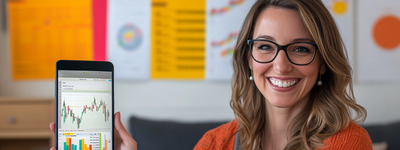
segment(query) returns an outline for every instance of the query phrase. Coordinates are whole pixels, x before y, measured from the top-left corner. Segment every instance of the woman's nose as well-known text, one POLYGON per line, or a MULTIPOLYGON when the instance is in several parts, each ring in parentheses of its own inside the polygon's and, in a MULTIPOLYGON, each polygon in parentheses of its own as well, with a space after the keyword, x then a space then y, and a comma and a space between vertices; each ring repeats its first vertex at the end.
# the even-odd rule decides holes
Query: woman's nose
POLYGON ((274 61, 273 62, 273 68, 276 73, 283 74, 288 73, 288 72, 292 71, 293 67, 292 63, 289 61, 286 55, 285 51, 281 50, 282 51, 279 51, 274 61))

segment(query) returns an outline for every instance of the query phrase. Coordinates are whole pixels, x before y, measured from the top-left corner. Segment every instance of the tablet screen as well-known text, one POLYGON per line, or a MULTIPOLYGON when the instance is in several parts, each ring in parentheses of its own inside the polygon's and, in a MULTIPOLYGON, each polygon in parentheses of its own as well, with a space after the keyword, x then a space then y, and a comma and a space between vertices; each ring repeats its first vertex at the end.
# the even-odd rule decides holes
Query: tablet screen
POLYGON ((112 71, 93 71, 71 70, 58 70, 57 108, 58 136, 58 150, 112 150, 112 115, 112 100, 113 96, 112 87, 112 71))

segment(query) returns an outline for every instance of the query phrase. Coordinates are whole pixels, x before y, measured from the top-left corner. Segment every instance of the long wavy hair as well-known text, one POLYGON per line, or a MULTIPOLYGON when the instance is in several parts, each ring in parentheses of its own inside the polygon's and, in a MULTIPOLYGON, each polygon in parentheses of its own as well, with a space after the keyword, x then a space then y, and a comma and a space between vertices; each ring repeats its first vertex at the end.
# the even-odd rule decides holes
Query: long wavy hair
POLYGON ((234 50, 233 60, 234 72, 232 83, 232 99, 230 104, 235 114, 236 119, 239 125, 241 147, 246 150, 252 150, 260 147, 262 135, 266 128, 266 102, 264 97, 258 90, 254 82, 249 80, 251 73, 249 66, 250 51, 246 41, 253 37, 254 29, 257 18, 261 12, 269 7, 275 7, 296 10, 300 15, 306 28, 318 46, 318 53, 321 57, 321 61, 326 67, 326 71, 321 77, 323 84, 322 86, 315 85, 310 92, 310 98, 303 111, 298 114, 290 123, 287 136, 288 142, 284 148, 285 150, 292 149, 311 149, 320 148, 324 146, 323 140, 337 133, 348 126, 350 122, 354 121, 359 123, 365 120, 367 111, 355 102, 352 83, 352 70, 349 64, 346 51, 344 45, 333 18, 320 0, 258 0, 252 7, 245 19, 238 37, 238 40, 234 50), (352 118, 352 112, 354 112, 354 116, 352 118))

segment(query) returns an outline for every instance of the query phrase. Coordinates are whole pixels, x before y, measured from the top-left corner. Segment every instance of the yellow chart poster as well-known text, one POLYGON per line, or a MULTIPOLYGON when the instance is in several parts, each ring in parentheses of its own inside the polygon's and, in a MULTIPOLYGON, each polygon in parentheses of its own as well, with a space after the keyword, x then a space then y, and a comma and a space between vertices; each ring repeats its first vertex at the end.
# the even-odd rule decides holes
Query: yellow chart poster
POLYGON ((172 1, 168 0, 152 0, 152 39, 151 43, 152 49, 152 63, 151 74, 153 79, 204 79, 205 63, 205 0, 176 0, 172 1))
POLYGON ((71 0, 65 1, 43 0, 8 0, 9 23, 10 31, 10 44, 12 67, 12 76, 14 80, 27 79, 49 79, 54 78, 56 61, 60 59, 68 59, 93 60, 92 17, 92 13, 91 0, 71 0))

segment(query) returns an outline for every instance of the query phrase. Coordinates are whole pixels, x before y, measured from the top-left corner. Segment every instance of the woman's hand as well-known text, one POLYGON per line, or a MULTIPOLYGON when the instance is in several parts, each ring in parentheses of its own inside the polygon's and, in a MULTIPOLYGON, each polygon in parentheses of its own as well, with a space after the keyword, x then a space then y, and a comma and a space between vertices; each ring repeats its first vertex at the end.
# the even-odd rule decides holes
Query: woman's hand
MULTIPOLYGON (((117 112, 114 116, 115 117, 114 140, 114 149, 117 150, 137 150, 137 144, 135 140, 131 137, 129 133, 125 128, 122 123, 120 119, 121 118, 120 113, 121 112, 117 112)), ((51 122, 49 126, 52 131, 55 132, 55 123, 53 122, 51 122)), ((52 146, 51 150, 55 150, 54 146, 53 148, 52 146)))
POLYGON ((118 112, 114 115, 115 117, 115 123, 114 136, 115 140, 114 145, 114 149, 119 150, 137 150, 137 144, 135 140, 133 139, 129 133, 125 128, 122 123, 120 119, 121 117, 120 112, 118 112))
MULTIPOLYGON (((50 128, 52 132, 55 132, 55 123, 53 122, 52 121, 49 125, 50 128)), ((53 147, 49 150, 56 150, 55 147, 53 147)))

